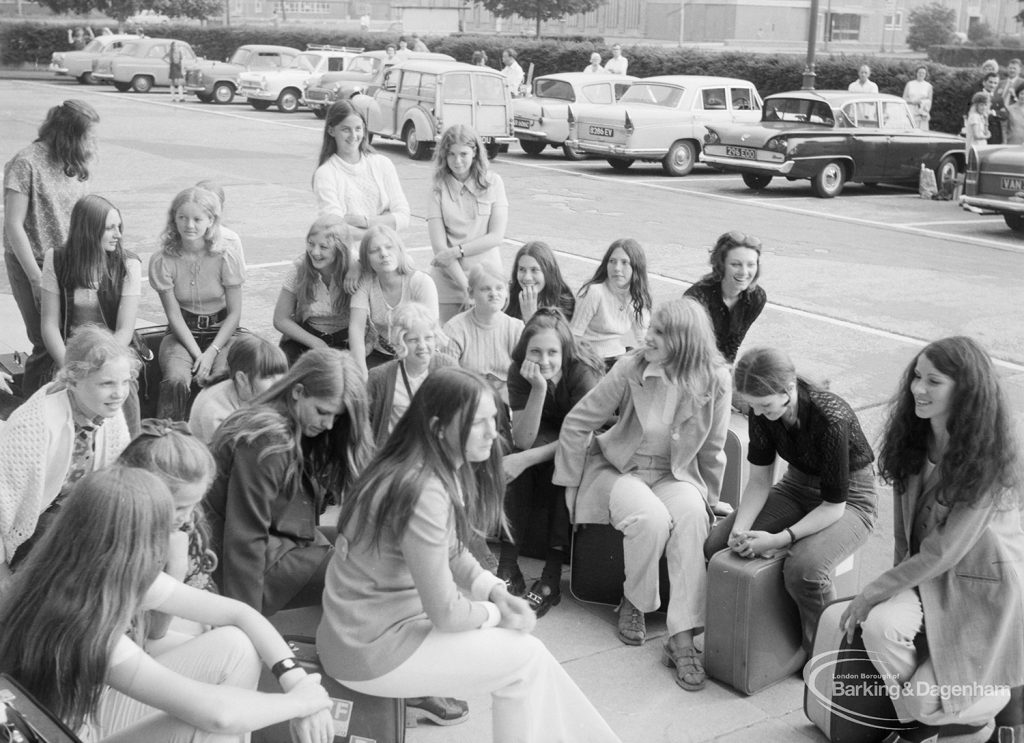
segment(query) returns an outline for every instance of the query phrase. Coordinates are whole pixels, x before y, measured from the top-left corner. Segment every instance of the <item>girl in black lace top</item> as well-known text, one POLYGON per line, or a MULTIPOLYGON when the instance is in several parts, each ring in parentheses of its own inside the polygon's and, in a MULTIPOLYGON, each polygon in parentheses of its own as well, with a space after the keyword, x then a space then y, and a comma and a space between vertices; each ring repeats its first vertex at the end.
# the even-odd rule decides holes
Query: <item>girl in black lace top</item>
POLYGON ((831 578, 834 568, 865 542, 876 519, 875 479, 871 464, 875 458, 853 409, 841 398, 798 377, 789 356, 779 350, 761 348, 746 352, 735 365, 734 389, 750 407, 748 460, 752 466, 738 511, 715 526, 704 547, 707 558, 727 547, 743 557, 769 556, 781 550, 789 550, 784 572, 786 587, 800 609, 805 648, 809 649, 820 612, 835 597, 831 578), (778 456, 789 464, 781 481, 772 485, 772 470, 778 456))

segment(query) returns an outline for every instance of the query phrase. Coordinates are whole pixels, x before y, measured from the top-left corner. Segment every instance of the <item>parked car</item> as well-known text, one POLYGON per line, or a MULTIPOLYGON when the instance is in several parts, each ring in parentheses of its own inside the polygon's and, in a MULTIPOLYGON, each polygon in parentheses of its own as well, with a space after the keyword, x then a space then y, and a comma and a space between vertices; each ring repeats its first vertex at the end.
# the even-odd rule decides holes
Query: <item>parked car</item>
MULTIPOLYGON (((350 60, 342 72, 328 72, 312 76, 308 79, 301 103, 313 111, 317 118, 324 118, 330 105, 336 101, 350 98, 361 93, 371 95, 380 85, 386 69, 399 61, 394 57, 388 62, 385 50, 376 50, 363 53, 350 60)), ((407 52, 405 60, 429 59, 455 61, 450 55, 437 53, 407 52)))
POLYGON ((294 113, 300 107, 302 95, 306 82, 310 76, 330 71, 341 71, 347 67, 349 61, 363 51, 362 49, 341 47, 311 45, 307 50, 298 54, 287 67, 277 70, 242 72, 239 77, 239 94, 245 96, 249 104, 257 110, 265 110, 275 103, 281 112, 294 113))
POLYGON ((88 84, 96 82, 92 75, 93 61, 105 54, 113 54, 119 52, 126 42, 142 38, 134 34, 109 34, 95 37, 81 51, 74 51, 54 52, 51 56, 51 61, 49 69, 59 76, 68 76, 77 79, 80 84, 88 84))
POLYGON ((169 62, 166 58, 169 52, 171 43, 176 42, 177 48, 181 50, 183 68, 195 62, 198 58, 190 45, 185 41, 163 38, 146 38, 126 42, 119 53, 112 55, 105 55, 95 60, 93 67, 93 77, 99 81, 110 82, 121 92, 126 92, 130 89, 139 93, 146 93, 156 86, 169 86, 169 62))
POLYGON ((587 156, 568 146, 569 132, 568 116, 569 104, 575 104, 575 115, 580 116, 584 104, 606 105, 615 104, 636 77, 602 73, 591 74, 579 72, 568 72, 546 75, 534 79, 530 95, 513 98, 514 132, 523 150, 529 155, 539 155, 549 146, 562 149, 565 157, 571 160, 582 159, 587 156))
POLYGON ((1002 214, 1007 226, 1015 232, 1024 232, 1024 149, 1017 145, 974 146, 967 155, 964 190, 962 203, 968 207, 1002 214))
POLYGON ((875 183, 917 183, 922 164, 934 170, 939 183, 948 182, 963 170, 965 141, 962 137, 916 128, 905 100, 893 95, 860 93, 844 91, 801 91, 775 94, 765 99, 761 121, 752 124, 712 125, 706 138, 703 154, 704 162, 726 172, 740 173, 749 189, 766 189, 774 176, 785 176, 788 180, 809 179, 814 194, 822 199, 839 195, 847 182, 875 183))
POLYGON ((738 79, 717 77, 673 75, 645 78, 634 82, 614 105, 581 107, 578 116, 575 107, 570 107, 573 132, 570 143, 577 150, 604 157, 613 168, 623 171, 637 160, 661 163, 665 173, 672 176, 684 176, 690 173, 698 159, 707 124, 741 121, 756 122, 760 117, 761 99, 753 83, 738 79))
POLYGON ((243 45, 237 49, 228 61, 202 60, 185 70, 185 90, 194 93, 201 102, 227 104, 232 102, 239 88, 239 78, 242 72, 276 71, 286 66, 301 52, 297 49, 281 46, 259 45, 243 45))
POLYGON ((355 104, 366 107, 369 133, 378 137, 403 140, 410 158, 426 159, 446 128, 455 124, 465 124, 474 128, 486 143, 489 157, 495 158, 501 147, 513 142, 511 97, 503 75, 495 69, 456 62, 426 60, 410 60, 386 70, 382 84, 372 97, 361 95, 354 99, 355 104))

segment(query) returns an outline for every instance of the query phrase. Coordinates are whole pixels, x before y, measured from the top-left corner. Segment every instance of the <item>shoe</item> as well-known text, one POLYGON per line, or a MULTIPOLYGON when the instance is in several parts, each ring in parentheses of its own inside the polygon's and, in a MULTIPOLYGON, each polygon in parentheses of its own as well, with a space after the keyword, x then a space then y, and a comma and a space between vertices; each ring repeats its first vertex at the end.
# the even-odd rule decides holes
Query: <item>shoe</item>
POLYGON ((508 592, 512 595, 522 597, 526 592, 525 580, 518 566, 506 567, 499 565, 496 576, 505 582, 508 592))
POLYGON ((634 606, 627 598, 623 597, 618 612, 618 637, 624 644, 638 646, 643 644, 646 638, 646 630, 644 613, 634 606))
POLYGON ((675 668, 675 682, 683 689, 689 691, 698 691, 704 688, 706 684, 706 673, 699 658, 697 649, 692 645, 685 646, 674 650, 667 642, 663 649, 662 662, 666 667, 675 668))
POLYGON ((534 582, 529 591, 523 596, 530 605, 538 618, 542 617, 553 607, 559 604, 561 599, 560 588, 552 585, 541 579, 534 582))
POLYGON ((469 715, 468 705, 465 701, 452 698, 432 697, 422 697, 405 699, 406 715, 406 728, 416 727, 419 721, 424 720, 437 725, 448 726, 460 724, 466 721, 469 715))

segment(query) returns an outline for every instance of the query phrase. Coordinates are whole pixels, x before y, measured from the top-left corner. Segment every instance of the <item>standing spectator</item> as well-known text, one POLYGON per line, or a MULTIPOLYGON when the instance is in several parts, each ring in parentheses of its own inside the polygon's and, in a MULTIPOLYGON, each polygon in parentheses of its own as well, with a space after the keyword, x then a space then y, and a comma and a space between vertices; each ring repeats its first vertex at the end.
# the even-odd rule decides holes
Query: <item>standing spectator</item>
POLYGON ((482 50, 478 50, 473 52, 471 63, 476 66, 487 66, 488 60, 486 52, 482 50))
POLYGON ((524 72, 517 60, 517 55, 515 50, 511 48, 507 48, 502 52, 503 67, 502 72, 505 77, 512 96, 518 96, 521 94, 525 78, 524 72))
POLYGON ((870 80, 871 68, 865 64, 860 66, 858 73, 858 79, 849 84, 848 90, 852 92, 869 93, 878 93, 878 87, 876 83, 870 80))
POLYGON ((716 348, 712 327, 705 311, 695 300, 684 298, 660 305, 654 312, 644 347, 616 362, 609 373, 568 413, 562 423, 552 483, 576 490, 565 495, 576 524, 607 523, 623 533, 625 576, 622 601, 618 611, 618 638, 627 645, 643 645, 647 636, 644 613, 656 610, 660 603, 659 559, 665 554, 671 591, 666 621, 668 638, 662 652, 662 662, 673 670, 676 684, 689 692, 705 687, 706 674, 692 638, 704 626, 706 571, 701 545, 710 531, 708 497, 717 501, 725 469, 724 446, 728 427, 731 390, 728 368, 716 348), (603 431, 617 412, 618 421, 603 431))
MULTIPOLYGON (((1003 133, 1003 122, 998 113, 992 110, 992 103, 995 99, 995 95, 999 82, 998 72, 988 72, 982 80, 982 88, 980 92, 986 93, 989 97, 990 104, 987 119, 989 133, 988 144, 1002 144, 1004 140, 1003 133)), ((966 121, 974 105, 973 95, 965 115, 965 128, 964 132, 966 137, 966 121)))
POLYGON ((326 113, 322 144, 317 167, 313 177, 313 187, 319 215, 336 214, 352 228, 351 244, 356 246, 366 230, 375 225, 383 225, 399 230, 407 228, 410 218, 410 208, 392 160, 372 150, 366 134, 365 116, 346 99, 332 104, 326 113))
POLYGON ((388 43, 385 48, 385 54, 384 65, 386 66, 394 64, 397 62, 397 48, 395 44, 388 43))
MULTIPOLYGON (((66 344, 71 334, 84 325, 95 324, 110 329, 117 341, 141 354, 144 350, 152 360, 152 353, 142 343, 134 343, 136 315, 141 295, 141 259, 134 253, 125 250, 122 243, 122 220, 120 212, 107 200, 97 195, 85 195, 72 210, 69 241, 55 250, 48 250, 44 258, 41 305, 41 331, 44 342, 55 367, 64 366, 66 344)), ((140 413, 137 388, 134 384, 123 410, 132 435, 138 434, 140 413)))
POLYGON ((1020 88, 1024 83, 1020 76, 1022 63, 1020 59, 1014 58, 1009 61, 1007 67, 1008 76, 1000 81, 995 93, 994 98, 998 98, 1000 102, 1000 107, 996 107, 997 111, 1003 110, 1017 101, 1018 92, 1020 88))
POLYGON ((204 387, 211 377, 223 369, 226 361, 221 355, 227 348, 239 324, 242 307, 242 285, 245 279, 244 261, 233 246, 224 243, 219 232, 220 200, 212 192, 193 186, 177 194, 169 210, 166 227, 161 236, 161 248, 151 259, 149 265, 149 284, 158 292, 168 323, 168 329, 160 344, 159 361, 162 374, 157 417, 183 420, 187 418, 192 382, 204 387))
POLYGON ((77 51, 83 50, 87 45, 91 41, 96 37, 90 26, 85 29, 77 26, 74 30, 68 29, 68 43, 77 51), (88 33, 88 39, 85 37, 88 33))
POLYGON ((411 51, 408 46, 408 42, 404 37, 399 39, 398 45, 398 49, 395 56, 397 63, 401 63, 407 60, 411 51))
POLYGON ((839 621, 851 639, 860 624, 864 645, 888 689, 898 690, 892 701, 901 720, 919 722, 914 739, 984 740, 1019 741, 1024 728, 1016 724, 990 738, 993 717, 1006 707, 1009 689, 1024 685, 1024 582, 1019 568, 1024 560, 1024 532, 1021 521, 1020 447, 1014 436, 1013 416, 991 359, 974 340, 956 336, 932 342, 908 365, 891 405, 879 459, 881 477, 893 485, 895 565, 865 587, 849 605, 839 621))
POLYGON ((486 265, 492 272, 500 275, 503 270, 500 247, 504 239, 509 210, 503 181, 497 173, 489 169, 484 143, 473 129, 463 124, 457 124, 446 129, 435 149, 434 174, 428 210, 428 231, 434 255, 431 265, 431 274, 438 290, 440 318, 444 323, 460 311, 468 300, 468 271, 475 265, 486 265))
POLYGON ((584 68, 583 72, 594 74, 603 72, 604 69, 601 63, 601 55, 597 52, 593 52, 590 56, 589 64, 584 68))
POLYGON ((361 31, 366 32, 370 30, 371 19, 369 14, 365 13, 360 16, 360 27, 361 31))
POLYGON ((755 237, 736 231, 731 231, 720 236, 711 250, 709 260, 711 271, 683 293, 696 299, 708 310, 714 328, 717 347, 729 364, 733 364, 739 348, 749 329, 761 313, 766 303, 766 293, 758 284, 762 246, 761 241, 755 237))
POLYGON ((411 37, 412 39, 412 47, 411 51, 419 53, 428 53, 429 49, 417 33, 413 33, 411 37))
POLYGON ((991 58, 986 60, 981 64, 980 69, 983 78, 989 74, 994 73, 998 74, 1000 70, 1000 66, 997 60, 991 58))
POLYGON ((170 94, 172 102, 180 101, 185 102, 183 59, 183 53, 175 41, 172 41, 168 52, 165 58, 169 63, 170 94))
POLYGON ((3 230, 4 258, 11 292, 21 314, 32 350, 26 362, 22 388, 23 396, 28 397, 46 382, 47 353, 41 333, 40 298, 43 260, 46 250, 66 244, 68 238, 70 217, 75 204, 88 192, 89 166, 96 149, 94 125, 100 120, 96 111, 84 101, 69 100, 49 110, 34 142, 17 153, 4 167, 4 226, 3 230))
POLYGON ((915 79, 908 81, 905 86, 903 93, 903 97, 909 105, 916 125, 920 130, 930 130, 930 112, 933 100, 933 85, 927 81, 928 69, 922 65, 915 70, 915 79))
POLYGON ((988 123, 991 97, 985 92, 974 93, 970 112, 967 117, 965 129, 966 141, 966 149, 968 153, 973 144, 987 144, 990 134, 988 123))
POLYGON ((622 54, 622 48, 620 44, 614 44, 612 47, 612 55, 605 65, 604 70, 609 73, 623 75, 627 75, 628 61, 622 54))

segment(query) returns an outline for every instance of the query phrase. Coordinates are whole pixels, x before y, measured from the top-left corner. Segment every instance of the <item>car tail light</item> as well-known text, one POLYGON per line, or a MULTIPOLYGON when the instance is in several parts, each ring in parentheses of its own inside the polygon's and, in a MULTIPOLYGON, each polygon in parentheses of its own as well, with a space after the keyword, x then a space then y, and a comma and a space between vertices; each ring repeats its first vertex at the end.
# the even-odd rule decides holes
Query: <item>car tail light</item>
POLYGON ((539 125, 543 124, 546 114, 545 110, 543 106, 541 106, 539 115, 538 124, 539 125))
POLYGON ((966 171, 977 171, 979 167, 978 157, 976 148, 972 147, 968 150, 968 154, 966 167, 966 171))
POLYGON ((708 132, 704 138, 704 143, 707 145, 714 145, 720 143, 720 138, 718 134, 713 130, 708 130, 708 132))
POLYGON ((625 114, 624 127, 627 135, 631 135, 635 128, 627 111, 625 114))
POLYGON ((572 110, 571 106, 567 106, 567 121, 570 126, 574 125, 576 120, 572 110))

